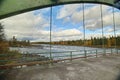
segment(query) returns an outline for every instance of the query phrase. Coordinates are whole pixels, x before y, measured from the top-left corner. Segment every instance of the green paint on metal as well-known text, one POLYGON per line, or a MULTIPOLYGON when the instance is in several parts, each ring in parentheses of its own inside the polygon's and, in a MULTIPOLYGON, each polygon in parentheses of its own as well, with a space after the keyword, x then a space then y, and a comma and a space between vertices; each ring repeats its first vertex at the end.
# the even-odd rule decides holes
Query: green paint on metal
POLYGON ((85 2, 86 3, 98 3, 105 4, 113 6, 115 5, 114 2, 114 0, 0 0, 0 19, 1 19, 11 16, 22 13, 30 11, 37 9, 38 9, 51 6, 63 4, 81 3, 85 2))

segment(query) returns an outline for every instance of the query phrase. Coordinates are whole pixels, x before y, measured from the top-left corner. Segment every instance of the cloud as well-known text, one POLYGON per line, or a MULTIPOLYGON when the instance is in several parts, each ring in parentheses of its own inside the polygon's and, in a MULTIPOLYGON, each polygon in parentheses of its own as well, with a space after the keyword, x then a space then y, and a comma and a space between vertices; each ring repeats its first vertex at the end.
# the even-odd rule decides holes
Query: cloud
MULTIPOLYGON (((34 12, 28 12, 30 13, 26 13, 19 15, 4 19, 0 21, 1 22, 3 23, 5 29, 5 33, 6 33, 8 39, 13 38, 11 37, 16 36, 17 39, 22 40, 30 39, 32 41, 50 41, 50 37, 49 24, 50 26, 48 18, 44 17, 44 15, 40 14, 34 15, 34 12)), ((52 31, 52 35, 53 39, 58 40, 65 40, 65 38, 66 36, 68 41, 70 39, 74 39, 78 38, 74 36, 82 35, 82 33, 78 30, 74 28, 72 29, 67 29, 65 30, 61 29, 58 31, 52 31)), ((55 25, 57 29, 58 28, 57 25, 55 25)))
MULTIPOLYGON (((74 4, 70 5, 64 5, 58 12, 57 19, 65 19, 69 17, 70 15, 72 20, 72 21, 77 22, 79 22, 83 20, 83 15, 82 4, 74 4)), ((100 17, 100 5, 94 5, 96 6, 91 5, 91 7, 88 7, 88 3, 86 6, 85 4, 85 12, 84 16, 85 14, 85 19, 97 18, 100 17)), ((103 14, 107 14, 109 12, 105 11, 110 8, 109 7, 104 5, 103 6, 103 14)))
POLYGON ((74 29, 61 30, 63 31, 55 32, 52 34, 55 36, 75 36, 83 34, 77 29, 73 28, 74 29))
MULTIPOLYGON (((100 29, 102 28, 101 17, 101 10, 100 12, 101 8, 100 10, 101 5, 98 4, 96 5, 85 4, 84 8, 85 7, 84 13, 85 19, 85 25, 86 29, 93 30, 100 29)), ((71 21, 71 23, 76 24, 77 24, 83 21, 83 14, 82 5, 80 4, 75 5, 77 4, 75 4, 71 4, 73 5, 64 5, 58 12, 58 13, 57 19, 63 19, 64 23, 65 21, 66 23, 71 21)), ((107 5, 102 5, 102 11, 103 19, 103 23, 104 27, 111 26, 113 25, 113 20, 112 7, 106 6, 107 5)), ((120 14, 117 10, 117 12, 115 12, 115 17, 116 15, 115 19, 116 23, 116 28, 118 28, 120 24, 119 19, 120 21, 120 14)))
POLYGON ((71 15, 77 10, 79 9, 81 5, 79 4, 75 4, 71 5, 72 4, 68 5, 65 5, 59 10, 57 15, 57 19, 60 19, 65 18, 71 15))
MULTIPOLYGON (((86 28, 90 30, 92 30, 101 29, 102 27, 102 25, 101 18, 97 19, 91 20, 89 22, 89 19, 86 23, 86 28)), ((111 26, 112 29, 114 28, 113 18, 113 14, 111 13, 108 14, 103 16, 103 28, 110 26, 111 26)), ((120 13, 118 12, 114 13, 115 15, 115 27, 116 29, 120 29, 119 25, 120 27, 120 21, 119 23, 120 17, 120 13)), ((110 30, 112 31, 114 30, 110 30)))
POLYGON ((56 31, 52 31, 52 41, 66 40, 75 40, 80 39, 83 33, 77 29, 73 28, 71 29, 62 30, 56 31))
MULTIPOLYGON (((30 12, 26 13, 15 16, 1 20, 0 21, 4 26, 6 35, 8 39, 12 38, 12 36, 16 36, 18 39, 22 40, 29 39, 32 41, 50 41, 50 20, 49 22, 50 14, 50 9, 48 8, 46 8, 41 10, 37 10, 30 12)), ((55 19, 56 20, 62 20, 57 23, 52 25, 54 29, 52 29, 52 40, 56 41, 59 40, 72 40, 83 39, 83 32, 81 27, 82 27, 83 15, 82 5, 80 4, 74 4, 70 5, 65 5, 58 8, 57 13, 53 11, 53 15, 57 15, 55 16, 53 16, 53 23, 55 19), (80 27, 77 28, 77 26, 81 26, 80 27), (65 26, 69 26, 70 27, 65 27, 65 26), (64 26, 62 25, 60 24, 64 24, 64 26), (61 26, 63 27, 58 27, 61 26), (73 24, 75 25, 72 25, 73 24), (76 27, 73 27, 74 26, 76 27)), ((91 36, 101 36, 101 27, 102 29, 101 22, 100 5, 96 4, 97 5, 92 5, 89 4, 85 5, 85 28, 88 30, 93 31, 93 33, 86 32, 86 38, 91 38, 91 36), (95 33, 94 32, 94 31, 100 31, 95 33)), ((113 15, 111 11, 112 8, 107 6, 103 5, 103 20, 104 28, 108 28, 104 30, 106 30, 106 32, 109 32, 112 36, 111 32, 114 31, 113 28, 113 15), (109 27, 109 28, 106 27, 110 26, 109 27)), ((116 30, 119 30, 120 28, 120 21, 119 23, 120 17, 120 12, 116 11, 115 14, 115 22, 116 30)))
POLYGON ((48 30, 43 30, 48 27, 49 27, 49 22, 48 18, 44 17, 42 14, 34 15, 34 11, 32 12, 30 12, 22 14, 8 18, 1 20, 0 23, 1 21, 4 26, 6 35, 7 35, 7 38, 12 38, 12 36, 16 36, 18 39, 22 39, 28 37, 33 37, 33 38, 39 35, 43 35, 43 33, 47 35, 48 33, 45 32, 48 30), (42 30, 44 31, 41 31, 42 30))

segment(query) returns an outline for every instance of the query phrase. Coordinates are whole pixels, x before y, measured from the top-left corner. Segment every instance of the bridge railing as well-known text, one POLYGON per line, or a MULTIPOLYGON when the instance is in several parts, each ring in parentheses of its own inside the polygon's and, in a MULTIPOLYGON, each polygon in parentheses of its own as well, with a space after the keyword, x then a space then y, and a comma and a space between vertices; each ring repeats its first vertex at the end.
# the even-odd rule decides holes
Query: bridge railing
POLYGON ((118 49, 105 49, 101 50, 97 49, 93 49, 91 50, 87 50, 71 51, 67 51, 55 52, 51 52, 52 56, 52 61, 50 57, 50 52, 33 53, 25 53, 21 54, 21 57, 17 59, 10 59, 2 60, 2 57, 6 57, 4 56, 8 57, 13 55, 7 54, 0 54, 0 63, 8 62, 13 62, 13 63, 2 65, 0 64, 0 69, 2 66, 2 68, 11 66, 12 67, 18 66, 21 65, 19 66, 25 65, 29 65, 27 66, 32 65, 40 64, 49 63, 55 62, 66 61, 71 61, 75 59, 82 58, 98 57, 105 55, 104 56, 115 54, 119 54, 120 52, 120 50, 118 49))

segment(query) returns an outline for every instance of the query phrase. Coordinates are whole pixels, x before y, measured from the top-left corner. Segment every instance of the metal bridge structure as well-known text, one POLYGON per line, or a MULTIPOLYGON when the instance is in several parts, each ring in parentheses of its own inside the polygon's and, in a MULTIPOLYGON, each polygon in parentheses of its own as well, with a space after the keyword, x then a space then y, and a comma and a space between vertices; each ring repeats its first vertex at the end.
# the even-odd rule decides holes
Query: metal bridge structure
POLYGON ((68 4, 79 3, 93 3, 104 4, 112 6, 117 8, 120 9, 120 0, 0 0, 0 19, 1 19, 11 16, 26 12, 38 9, 52 6, 64 4, 68 4))
MULTIPOLYGON (((52 6, 60 5, 65 4, 82 3, 92 3, 103 4, 115 7, 116 8, 120 9, 120 0, 0 0, 0 19, 2 19, 12 16, 23 13, 30 11, 39 9, 47 7, 51 7, 50 18, 50 44, 51 42, 51 37, 52 21, 52 6)), ((73 54, 76 53, 76 51, 60 52, 52 52, 38 53, 39 55, 46 54, 50 55, 50 59, 49 60, 41 61, 35 60, 35 57, 39 58, 38 54, 37 56, 33 54, 26 54, 22 55, 23 62, 28 61, 27 63, 7 64, 9 65, 0 65, 0 68, 6 68, 19 66, 28 65, 28 66, 31 65, 41 64, 48 63, 63 61, 68 60, 72 61, 74 59, 81 58, 85 58, 93 56, 96 57, 103 55, 110 55, 114 53, 119 54, 120 52, 120 50, 112 50, 111 48, 111 52, 107 52, 105 49, 103 52, 99 52, 98 50, 89 50, 91 51, 87 50, 77 51, 77 53, 80 53, 78 54, 73 54), (52 56, 52 54, 59 54, 59 56, 52 56), (63 56, 62 53, 69 53, 63 56), (63 59, 61 59, 61 57, 66 57, 63 59), (51 60, 53 59, 55 58, 55 60, 51 60), (80 54, 83 53, 84 52, 84 54, 80 54)), ((83 6, 83 19, 84 35, 84 40, 85 38, 85 26, 84 9, 84 4, 83 6)), ((102 10, 102 5, 101 7, 101 19, 102 27, 103 29, 102 10)), ((7 54, 3 55, 4 54, 0 54, 0 57, 5 56, 7 56, 7 54)), ((113 14, 113 21, 115 25, 115 23, 114 18, 114 13, 113 14)), ((0 62, 4 62, 7 60, 1 60, 0 62)), ((104 47, 104 39, 103 41, 103 49, 104 47)), ((104 37, 104 34, 102 30, 102 34, 104 37)), ((115 31, 114 33, 114 37, 116 35, 115 31)), ((50 46, 50 51, 51 49, 51 44, 50 46)), ((113 7, 113 12, 114 12, 114 8, 113 7)), ((12 60, 15 61, 17 60, 12 60)), ((115 26, 114 24, 114 28, 115 26)))

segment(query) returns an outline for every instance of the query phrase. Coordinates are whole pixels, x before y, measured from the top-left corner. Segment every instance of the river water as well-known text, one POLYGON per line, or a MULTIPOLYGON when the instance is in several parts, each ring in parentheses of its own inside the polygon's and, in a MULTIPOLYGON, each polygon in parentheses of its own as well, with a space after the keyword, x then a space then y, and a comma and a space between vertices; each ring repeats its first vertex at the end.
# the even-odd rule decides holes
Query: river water
MULTIPOLYGON (((100 48, 96 48, 88 47, 76 46, 72 46, 58 45, 52 45, 51 49, 50 51, 50 46, 46 44, 40 44, 40 46, 35 47, 37 46, 29 47, 21 47, 23 48, 19 47, 13 47, 9 48, 12 50, 16 50, 21 51, 19 52, 26 54, 24 53, 34 54, 38 54, 48 57, 50 57, 50 52, 51 50, 51 54, 54 59, 59 59, 57 58, 61 59, 70 57, 72 51, 72 55, 75 55, 73 57, 85 56, 84 55, 85 51, 83 50, 86 50, 86 53, 89 54, 95 54, 97 51, 98 54, 109 53, 114 53, 118 52, 114 49, 106 48, 108 49, 100 48), (42 49, 41 47, 42 45, 42 49)), ((120 52, 120 50, 117 51, 120 52)))

